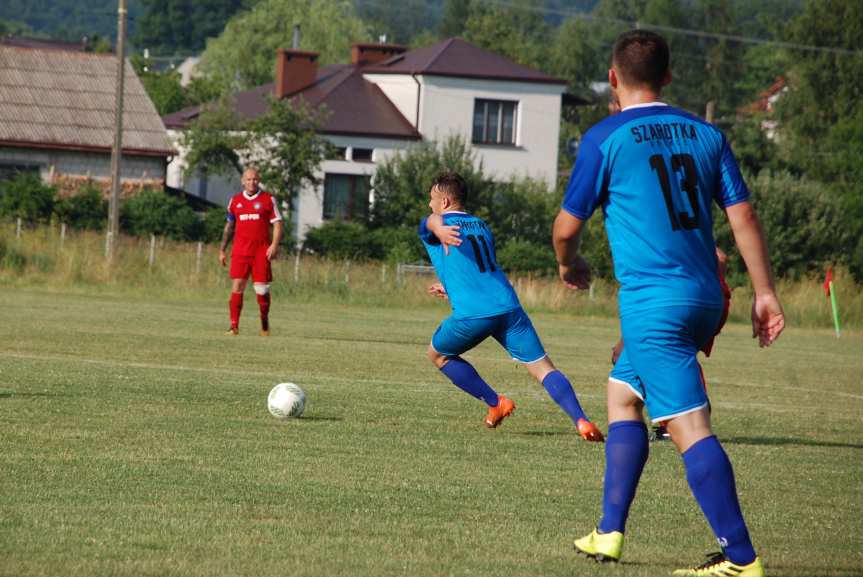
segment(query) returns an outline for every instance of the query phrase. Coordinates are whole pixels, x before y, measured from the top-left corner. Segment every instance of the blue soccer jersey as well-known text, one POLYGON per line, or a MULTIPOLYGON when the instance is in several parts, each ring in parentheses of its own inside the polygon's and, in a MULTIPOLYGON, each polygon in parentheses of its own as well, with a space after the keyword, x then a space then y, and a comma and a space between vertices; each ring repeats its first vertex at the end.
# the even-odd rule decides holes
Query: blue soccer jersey
POLYGON ((463 212, 448 212, 443 215, 444 224, 458 227, 462 243, 458 246, 450 246, 448 255, 444 254, 444 249, 435 235, 426 227, 427 219, 423 219, 419 227, 419 235, 428 253, 437 275, 447 292, 455 319, 465 319, 495 316, 514 310, 521 306, 514 290, 496 261, 493 235, 483 220, 463 212))
POLYGON ((686 112, 659 103, 629 108, 595 125, 584 135, 564 198, 563 209, 579 219, 587 220, 598 206, 602 206, 617 279, 621 284, 619 299, 621 315, 640 309, 673 305, 723 306, 723 298, 717 275, 717 264, 712 227, 712 202, 724 208, 749 199, 749 194, 726 138, 717 128, 686 112))

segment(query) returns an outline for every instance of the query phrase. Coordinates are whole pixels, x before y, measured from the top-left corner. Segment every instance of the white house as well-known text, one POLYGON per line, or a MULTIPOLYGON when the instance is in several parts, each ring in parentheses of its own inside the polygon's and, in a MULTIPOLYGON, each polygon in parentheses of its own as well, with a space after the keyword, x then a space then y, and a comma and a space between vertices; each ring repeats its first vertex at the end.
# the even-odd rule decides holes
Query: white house
MULTIPOLYGON (((434 45, 410 51, 401 46, 384 44, 354 44, 350 63, 317 68, 317 53, 289 50, 277 51, 276 82, 235 94, 235 112, 249 119, 266 112, 269 94, 281 98, 301 97, 312 106, 325 106, 330 114, 320 132, 340 151, 338 157, 321 163, 323 190, 303 190, 292 218, 292 233, 301 239, 308 230, 331 218, 349 219, 364 216, 373 197, 371 183, 378 162, 423 141, 438 141, 457 134, 471 144, 487 175, 501 182, 517 175, 543 179, 553 188, 557 178, 559 123, 565 82, 475 46, 459 38, 451 38, 434 45)), ((184 152, 178 145, 179 135, 201 112, 198 106, 162 118, 180 153, 168 167, 168 185, 226 204, 228 198, 239 190, 239 178, 184 178, 184 152)))

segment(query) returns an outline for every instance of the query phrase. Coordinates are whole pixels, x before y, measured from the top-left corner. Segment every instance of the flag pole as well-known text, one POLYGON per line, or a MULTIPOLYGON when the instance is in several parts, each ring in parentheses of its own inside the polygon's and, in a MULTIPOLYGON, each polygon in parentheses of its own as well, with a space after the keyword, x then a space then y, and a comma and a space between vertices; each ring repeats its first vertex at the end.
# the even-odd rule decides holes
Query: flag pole
POLYGON ((838 337, 839 339, 841 331, 838 309, 835 292, 833 285, 833 281, 831 279, 829 282, 829 292, 830 296, 833 315, 834 325, 837 339, 838 337))

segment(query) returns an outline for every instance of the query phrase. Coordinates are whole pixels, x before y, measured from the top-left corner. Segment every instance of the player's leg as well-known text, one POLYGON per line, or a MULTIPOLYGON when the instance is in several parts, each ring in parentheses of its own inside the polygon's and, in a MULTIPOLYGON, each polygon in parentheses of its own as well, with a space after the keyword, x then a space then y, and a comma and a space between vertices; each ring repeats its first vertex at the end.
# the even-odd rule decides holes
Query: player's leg
POLYGON ((591 440, 601 440, 601 433, 590 422, 580 404, 570 382, 562 372, 558 371, 548 356, 532 323, 523 309, 519 308, 502 316, 501 323, 492 336, 503 346, 514 359, 525 364, 528 371, 546 390, 551 397, 572 420, 580 432, 583 426, 591 440), (578 424, 584 422, 582 427, 578 424))
POLYGON ((557 370, 550 358, 546 355, 537 361, 525 363, 527 370, 545 389, 549 395, 555 402, 573 421, 581 437, 588 441, 601 442, 605 439, 598 427, 590 421, 580 404, 573 388, 569 380, 561 371, 557 370))
POLYGON ((643 420, 643 405, 639 380, 630 367, 625 350, 610 377, 608 384, 608 400, 609 426, 606 442, 606 465, 603 490, 603 515, 595 530, 588 535, 575 541, 575 547, 580 552, 601 561, 618 561, 622 553, 626 522, 649 451, 646 427, 643 420))
POLYGON ((437 328, 428 349, 428 358, 454 385, 475 398, 484 402, 489 408, 484 422, 488 428, 495 428, 516 409, 514 403, 504 395, 500 395, 482 378, 471 364, 459 356, 474 347, 487 337, 496 323, 495 318, 459 320, 449 317, 437 328))
POLYGON ((256 294, 256 299, 259 306, 261 326, 260 334, 263 336, 270 336, 269 314, 271 301, 270 286, 272 279, 272 274, 271 265, 265 251, 259 251, 254 260, 252 270, 253 287, 256 294))
POLYGON ((239 324, 241 313, 243 306, 243 299, 244 291, 251 273, 251 263, 247 258, 231 256, 230 269, 229 273, 232 280, 232 285, 231 294, 229 300, 229 311, 230 327, 226 333, 229 335, 239 335, 239 324))
POLYGON ((723 571, 730 568, 732 573, 755 577, 762 574, 738 503, 733 471, 727 456, 711 430, 707 398, 696 353, 714 332, 722 310, 697 307, 668 307, 641 315, 639 322, 649 328, 641 331, 639 347, 631 347, 627 336, 627 348, 632 362, 644 383, 648 410, 655 421, 667 421, 672 440, 682 455, 690 487, 727 557, 711 560, 712 567, 680 571, 677 575, 724 575, 723 571))

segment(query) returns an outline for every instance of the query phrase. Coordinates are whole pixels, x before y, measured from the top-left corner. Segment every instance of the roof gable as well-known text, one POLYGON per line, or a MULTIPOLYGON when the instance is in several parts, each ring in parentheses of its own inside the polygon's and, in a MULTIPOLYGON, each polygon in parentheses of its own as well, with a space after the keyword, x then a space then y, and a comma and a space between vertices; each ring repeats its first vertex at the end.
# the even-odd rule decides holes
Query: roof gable
POLYGON ((507 58, 474 45, 460 38, 450 38, 436 44, 407 52, 376 65, 366 67, 362 70, 366 73, 401 74, 417 74, 501 80, 523 82, 567 85, 566 81, 546 74, 530 67, 518 64, 507 58))
MULTIPOLYGON (((68 148, 86 150, 111 150, 114 139, 115 80, 117 65, 116 56, 50 49, 46 50, 0 45, 0 144, 22 146, 68 148)), ((159 115, 130 64, 126 62, 124 93, 123 153, 167 156, 174 153, 159 115)))

